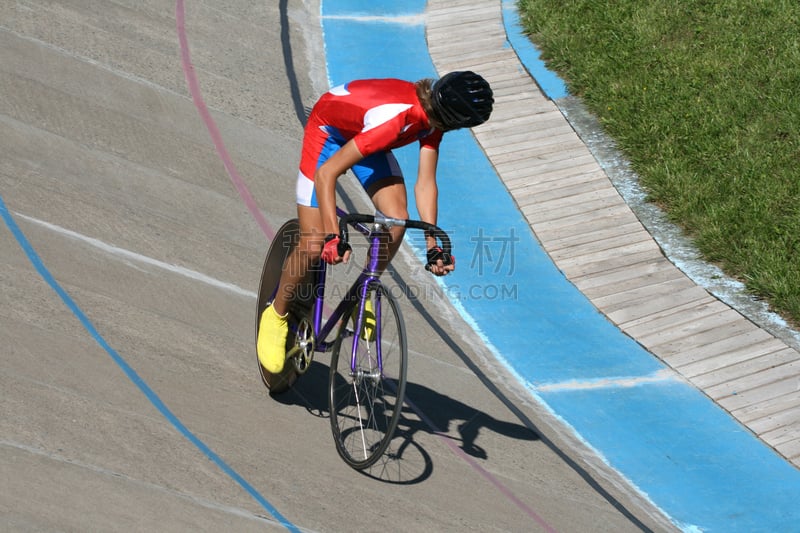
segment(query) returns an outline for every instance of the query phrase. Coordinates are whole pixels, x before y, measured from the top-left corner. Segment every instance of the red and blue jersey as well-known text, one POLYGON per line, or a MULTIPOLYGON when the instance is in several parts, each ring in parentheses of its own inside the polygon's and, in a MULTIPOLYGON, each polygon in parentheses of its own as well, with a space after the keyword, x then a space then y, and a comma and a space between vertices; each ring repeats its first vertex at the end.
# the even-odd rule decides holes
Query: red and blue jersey
POLYGON ((322 96, 312 110, 306 126, 300 168, 301 173, 307 178, 312 180, 316 169, 321 162, 320 156, 326 143, 334 142, 340 146, 352 139, 364 157, 383 151, 387 151, 418 141, 422 147, 438 149, 442 136, 442 131, 431 127, 427 116, 418 99, 414 82, 395 79, 370 79, 354 81, 334 88, 322 96))

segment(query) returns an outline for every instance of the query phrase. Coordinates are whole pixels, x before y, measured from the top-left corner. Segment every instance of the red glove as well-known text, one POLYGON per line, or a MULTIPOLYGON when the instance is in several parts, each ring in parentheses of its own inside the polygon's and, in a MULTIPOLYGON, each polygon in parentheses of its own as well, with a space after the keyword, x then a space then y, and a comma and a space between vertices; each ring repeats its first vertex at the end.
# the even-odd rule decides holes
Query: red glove
POLYGON ((329 264, 336 264, 338 259, 343 258, 346 252, 351 249, 348 243, 341 241, 338 235, 330 234, 325 237, 324 245, 321 256, 322 260, 329 264))

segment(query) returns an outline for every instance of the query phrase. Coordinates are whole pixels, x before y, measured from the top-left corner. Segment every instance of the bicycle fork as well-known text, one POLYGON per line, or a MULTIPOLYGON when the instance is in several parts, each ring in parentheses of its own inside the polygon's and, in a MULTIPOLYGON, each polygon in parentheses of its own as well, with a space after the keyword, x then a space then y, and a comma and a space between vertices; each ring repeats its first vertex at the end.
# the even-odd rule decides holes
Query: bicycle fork
POLYGON ((378 268, 381 250, 381 234, 374 230, 371 234, 368 267, 361 282, 357 318, 354 325, 355 331, 351 352, 351 374, 356 382, 366 377, 374 381, 380 380, 383 375, 383 365, 381 339, 382 335, 381 320, 381 295, 378 268), (369 364, 368 368, 359 365, 358 354, 358 349, 362 336, 362 332, 366 332, 366 308, 370 293, 370 287, 374 287, 375 300, 373 306, 373 310, 375 322, 374 331, 375 336, 374 343, 375 347, 374 366, 370 335, 363 334, 366 354, 364 358, 369 364))

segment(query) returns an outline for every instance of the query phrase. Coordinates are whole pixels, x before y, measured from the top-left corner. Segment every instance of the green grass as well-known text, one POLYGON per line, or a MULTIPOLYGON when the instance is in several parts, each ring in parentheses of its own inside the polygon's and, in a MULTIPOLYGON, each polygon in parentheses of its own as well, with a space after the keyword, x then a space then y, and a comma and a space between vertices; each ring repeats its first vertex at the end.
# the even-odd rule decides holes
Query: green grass
POLYGON ((525 28, 551 68, 566 81, 571 94, 581 97, 632 163, 651 201, 656 203, 691 236, 706 259, 721 266, 730 275, 742 280, 753 294, 768 300, 772 307, 795 325, 800 324, 800 2, 793 0, 519 0, 519 11, 525 28))

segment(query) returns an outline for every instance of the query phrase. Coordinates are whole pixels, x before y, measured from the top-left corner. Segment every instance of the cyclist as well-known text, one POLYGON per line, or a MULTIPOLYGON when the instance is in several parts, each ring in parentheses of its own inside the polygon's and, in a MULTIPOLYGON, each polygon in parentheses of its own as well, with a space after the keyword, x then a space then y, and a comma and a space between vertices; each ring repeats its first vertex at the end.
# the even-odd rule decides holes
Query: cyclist
MULTIPOLYGON (((420 145, 418 178, 414 190, 417 209, 423 221, 436 224, 438 191, 435 179, 439 145, 444 132, 479 125, 488 120, 494 103, 492 90, 484 78, 470 70, 448 73, 435 82, 429 79, 412 82, 395 79, 377 79, 357 80, 334 88, 321 97, 312 110, 305 128, 297 186, 297 208, 300 227, 300 239, 284 265, 275 299, 260 318, 257 352, 262 367, 274 374, 282 371, 285 360, 288 307, 294 288, 301 282, 310 266, 319 258, 332 265, 348 260, 350 252, 346 244, 340 241, 336 210, 335 187, 338 178, 349 169, 355 174, 379 211, 387 217, 408 219, 406 190, 402 172, 391 150, 418 141, 420 145)), ((430 234, 426 239, 428 264, 433 275, 445 275, 454 269, 454 261, 443 254, 430 234)), ((379 269, 384 269, 401 244, 404 228, 392 226, 379 269)))

